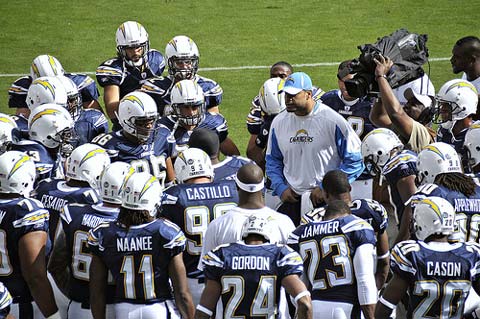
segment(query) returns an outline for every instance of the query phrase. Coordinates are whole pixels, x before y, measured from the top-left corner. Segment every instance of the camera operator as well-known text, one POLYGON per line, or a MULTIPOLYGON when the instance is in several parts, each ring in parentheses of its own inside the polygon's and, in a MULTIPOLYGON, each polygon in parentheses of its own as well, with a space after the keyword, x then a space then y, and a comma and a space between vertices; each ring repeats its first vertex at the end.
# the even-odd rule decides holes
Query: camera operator
POLYGON ((434 112, 433 100, 430 96, 417 93, 411 88, 407 88, 404 93, 407 103, 402 107, 387 79, 387 75, 393 65, 393 61, 387 57, 380 56, 374 60, 376 64, 375 76, 379 89, 381 98, 375 103, 370 114, 370 120, 377 126, 392 129, 398 134, 404 144, 409 145, 409 148, 418 153, 425 146, 433 142, 435 137, 435 132, 430 127, 434 112))

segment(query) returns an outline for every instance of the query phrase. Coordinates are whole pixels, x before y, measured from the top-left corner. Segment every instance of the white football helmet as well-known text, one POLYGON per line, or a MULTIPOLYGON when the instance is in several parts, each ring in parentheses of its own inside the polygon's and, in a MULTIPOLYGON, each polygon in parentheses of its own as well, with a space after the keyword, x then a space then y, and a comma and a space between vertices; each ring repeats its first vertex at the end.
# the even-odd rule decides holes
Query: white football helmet
POLYGON ((198 177, 210 177, 213 181, 214 173, 213 167, 211 161, 207 153, 200 149, 194 148, 189 148, 181 152, 180 152, 176 160, 174 165, 177 182, 181 184, 185 183, 187 180, 198 177))
POLYGON ((449 235, 454 232, 455 220, 455 211, 452 205, 446 200, 442 198, 433 196, 424 198, 415 204, 413 215, 413 224, 416 237, 422 241, 434 234, 445 235, 449 235))
POLYGON ((64 105, 69 112, 74 120, 77 120, 80 115, 82 108, 82 97, 79 91, 77 86, 70 78, 63 76, 58 77, 62 83, 67 95, 67 103, 64 105))
POLYGON ((165 53, 168 65, 168 73, 178 79, 193 79, 198 70, 199 58, 199 51, 197 46, 193 40, 187 36, 179 35, 181 36, 176 36, 169 41, 165 49, 165 53))
POLYGON ((437 112, 434 123, 440 124, 443 128, 451 130, 457 121, 463 119, 472 114, 475 114, 477 110, 478 98, 478 93, 475 87, 468 81, 460 79, 454 79, 445 83, 435 97, 437 104, 437 112))
POLYGON ((171 103, 173 114, 177 117, 180 124, 188 126, 197 125, 201 122, 204 117, 206 111, 205 108, 204 96, 202 88, 197 83, 192 80, 182 80, 175 84, 171 91, 171 103))
POLYGON ((28 90, 26 101, 27 106, 31 111, 38 106, 44 104, 51 103, 60 105, 66 108, 68 99, 66 90, 61 80, 57 77, 48 76, 50 77, 40 77, 34 80, 30 86, 28 90))
POLYGON ((272 230, 270 226, 270 222, 267 216, 259 216, 254 214, 249 216, 246 220, 243 225, 241 234, 243 239, 247 237, 247 236, 251 234, 255 234, 263 236, 269 242, 272 230))
POLYGON ((158 180, 152 175, 145 172, 132 174, 126 181, 123 191, 122 200, 122 207, 133 210, 148 210, 151 216, 156 216, 158 208, 159 208, 162 196, 162 188, 158 180))
POLYGON ((401 150, 403 149, 403 144, 394 132, 385 128, 379 128, 373 130, 366 135, 363 140, 361 146, 361 152, 366 168, 372 176, 378 175, 392 156, 392 150, 396 149, 401 150))
POLYGON ((135 91, 124 96, 121 100, 118 107, 117 117, 123 130, 131 135, 135 136, 138 140, 143 142, 147 141, 155 129, 155 122, 158 117, 158 113, 156 103, 148 94, 139 91, 135 91))
POLYGON ((122 58, 128 65, 138 67, 147 62, 148 53, 149 49, 149 37, 147 32, 145 28, 139 23, 135 21, 128 21, 121 24, 118 28, 116 32, 116 38, 117 50, 118 56, 122 58), (140 46, 143 50, 142 57, 137 61, 132 61, 128 56, 126 52, 126 48, 136 48, 140 46))
POLYGON ((30 75, 33 81, 39 77, 64 75, 64 70, 60 62, 54 57, 50 55, 41 55, 36 57, 33 61, 31 65, 30 71, 30 75))
POLYGON ((417 181, 419 185, 427 183, 434 183, 436 176, 442 173, 462 172, 460 157, 456 151, 451 145, 441 142, 437 142, 428 145, 422 149, 417 158, 417 168, 418 172, 417 181))
POLYGON ((285 81, 282 79, 277 77, 275 78, 271 78, 264 82, 259 92, 259 99, 260 105, 262 112, 269 116, 278 114, 286 108, 285 101, 285 93, 283 92, 283 88, 285 81))
POLYGON ((8 151, 0 155, 0 192, 5 193, 16 193, 28 197, 33 190, 33 186, 36 176, 36 168, 33 160, 23 152, 15 151, 8 151))
POLYGON ((9 115, 2 113, 0 113, 0 154, 6 151, 8 144, 12 142, 12 130, 17 128, 17 126, 15 122, 9 115))
POLYGON ((113 204, 122 204, 122 192, 125 183, 128 178, 134 173, 135 173, 135 169, 129 164, 124 162, 113 162, 105 167, 100 177, 98 185, 98 189, 101 197, 103 201, 113 204))
POLYGON ((100 176, 107 165, 110 164, 110 158, 106 150, 99 146, 94 144, 86 143, 74 149, 66 160, 66 165, 65 173, 66 177, 79 181, 88 182, 92 188, 98 188, 98 183, 100 176))
POLYGON ((64 107, 54 104, 45 104, 37 107, 32 111, 28 119, 29 135, 31 139, 40 143, 48 148, 55 148, 66 142, 74 137, 74 123, 68 111, 64 107))
POLYGON ((469 164, 471 169, 480 163, 480 121, 477 121, 470 126, 465 136, 464 142, 464 146, 467 150, 468 166, 469 164))

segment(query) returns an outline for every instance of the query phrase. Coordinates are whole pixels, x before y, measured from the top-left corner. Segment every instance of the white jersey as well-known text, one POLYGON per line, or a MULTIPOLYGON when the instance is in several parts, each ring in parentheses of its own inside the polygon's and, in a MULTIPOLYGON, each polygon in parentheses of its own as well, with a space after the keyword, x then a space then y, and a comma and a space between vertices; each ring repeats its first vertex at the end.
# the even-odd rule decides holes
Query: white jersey
POLYGON ((263 216, 268 217, 272 225, 272 232, 270 235, 270 243, 277 243, 286 244, 290 233, 296 229, 291 219, 285 215, 266 207, 259 209, 244 209, 239 207, 235 207, 223 215, 213 220, 208 226, 204 238, 200 261, 198 268, 202 270, 203 268, 201 261, 204 255, 218 246, 224 244, 233 243, 241 240, 241 233, 244 222, 250 215, 263 216))
POLYGON ((466 73, 464 73, 463 72, 462 79, 467 81, 474 85, 477 90, 477 91, 480 95, 480 76, 475 79, 476 80, 470 81, 468 80, 467 77, 466 73))

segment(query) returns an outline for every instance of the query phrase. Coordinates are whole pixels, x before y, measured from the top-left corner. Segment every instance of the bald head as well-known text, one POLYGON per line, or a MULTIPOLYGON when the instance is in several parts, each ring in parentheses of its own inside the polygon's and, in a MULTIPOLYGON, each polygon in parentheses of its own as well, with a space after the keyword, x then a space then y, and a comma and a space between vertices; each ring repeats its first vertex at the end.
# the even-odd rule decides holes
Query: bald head
POLYGON ((478 57, 480 57, 480 40, 478 37, 474 36, 469 36, 461 38, 457 41, 455 45, 462 48, 464 53, 465 54, 469 56, 478 57))
POLYGON ((263 182, 264 174, 263 175, 263 170, 257 165, 253 163, 249 163, 244 165, 238 170, 237 175, 237 179, 241 182, 245 184, 257 184, 263 182))

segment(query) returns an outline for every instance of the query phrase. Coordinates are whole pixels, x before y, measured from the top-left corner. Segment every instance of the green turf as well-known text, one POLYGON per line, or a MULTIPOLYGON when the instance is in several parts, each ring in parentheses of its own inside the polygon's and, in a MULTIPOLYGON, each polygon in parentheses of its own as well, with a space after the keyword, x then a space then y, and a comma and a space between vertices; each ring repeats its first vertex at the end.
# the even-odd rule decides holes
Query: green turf
MULTIPOLYGON (((228 1, 201 0, 141 1, 1 1, 2 20, 0 31, 0 74, 24 74, 28 72, 31 61, 36 55, 48 53, 57 57, 68 72, 94 71, 97 65, 115 54, 115 31, 119 24, 127 20, 137 20, 143 24, 150 34, 151 46, 163 52, 166 42, 175 35, 184 34, 193 38, 199 47, 201 56, 200 67, 227 67, 251 65, 269 65, 279 60, 286 60, 293 64, 342 61, 359 55, 356 45, 374 42, 378 37, 388 34, 403 26, 413 32, 429 34, 428 45, 431 57, 449 57, 454 41, 465 35, 477 35, 480 13, 475 1, 299 1, 291 0, 269 1, 252 0, 228 1)), ((244 120, 252 98, 268 75, 268 69, 261 69, 226 71, 205 71, 200 73, 219 82, 224 90, 224 100, 220 108, 229 122, 231 136, 244 154, 248 136, 244 120)), ((335 88, 335 66, 296 68, 310 74, 315 84, 326 90, 335 88)), ((431 62, 431 78, 438 89, 444 81, 454 77, 448 61, 431 62)), ((16 77, 0 77, 0 110, 7 113, 7 89, 16 77)))

